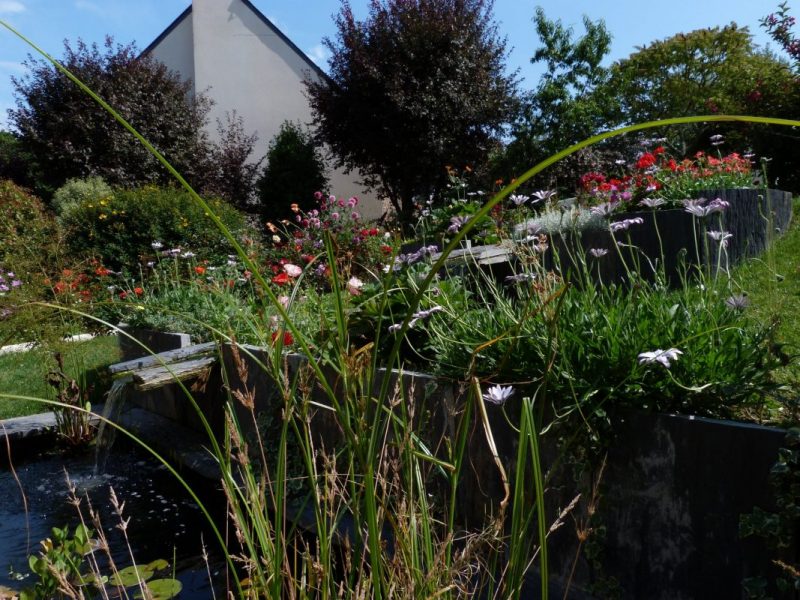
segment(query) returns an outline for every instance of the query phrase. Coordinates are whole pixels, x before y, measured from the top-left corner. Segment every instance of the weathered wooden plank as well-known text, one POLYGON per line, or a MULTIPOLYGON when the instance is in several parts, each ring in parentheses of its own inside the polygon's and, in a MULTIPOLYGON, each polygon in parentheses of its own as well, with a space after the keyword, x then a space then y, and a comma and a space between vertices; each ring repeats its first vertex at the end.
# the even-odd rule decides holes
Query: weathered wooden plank
POLYGON ((192 357, 196 355, 212 351, 216 346, 216 342, 208 342, 164 352, 157 354, 134 359, 109 366, 109 373, 115 374, 149 368, 162 365, 162 362, 168 364, 184 360, 192 357))
POLYGON ((142 391, 153 389, 178 380, 183 380, 198 376, 218 360, 216 356, 208 356, 182 362, 135 371, 133 377, 136 389, 142 391))

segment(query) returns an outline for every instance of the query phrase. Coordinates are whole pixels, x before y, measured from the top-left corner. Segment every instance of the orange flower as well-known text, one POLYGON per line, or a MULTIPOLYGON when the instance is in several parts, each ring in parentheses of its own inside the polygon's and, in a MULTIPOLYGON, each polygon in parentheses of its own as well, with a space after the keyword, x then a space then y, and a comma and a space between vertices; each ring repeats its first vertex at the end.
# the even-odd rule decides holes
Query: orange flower
POLYGON ((290 209, 295 213, 298 213, 300 209, 299 210, 299 206, 297 203, 293 203, 290 205, 290 209))
POLYGON ((197 275, 204 275, 206 272, 206 268, 198 265, 194 267, 194 271, 195 271, 197 275))
POLYGON ((141 296, 144 292, 143 288, 139 287, 135 287, 133 290, 134 292, 137 296, 141 296))

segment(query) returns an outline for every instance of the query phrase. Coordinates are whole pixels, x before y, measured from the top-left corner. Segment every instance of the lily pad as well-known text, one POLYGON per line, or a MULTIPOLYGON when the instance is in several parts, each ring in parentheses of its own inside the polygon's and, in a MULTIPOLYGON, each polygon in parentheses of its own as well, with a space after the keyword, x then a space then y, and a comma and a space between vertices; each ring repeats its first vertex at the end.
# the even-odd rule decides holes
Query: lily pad
POLYGON ((109 582, 109 578, 102 574, 99 580, 95 573, 90 573, 81 576, 81 585, 85 585, 94 584, 103 585, 109 582))
POLYGON ((145 568, 154 572, 166 569, 169 567, 169 563, 163 559, 157 559, 145 565, 145 568))
POLYGON ((121 570, 110 577, 109 582, 115 586, 130 587, 136 585, 141 581, 146 581, 153 577, 153 571, 146 566, 132 565, 121 570))
MULTIPOLYGON (((182 589, 182 583, 176 579, 168 578, 156 579, 149 581, 146 585, 149 591, 152 595, 153 600, 168 600, 178 595, 182 589)), ((141 600, 143 596, 140 592, 134 595, 135 600, 141 600)))

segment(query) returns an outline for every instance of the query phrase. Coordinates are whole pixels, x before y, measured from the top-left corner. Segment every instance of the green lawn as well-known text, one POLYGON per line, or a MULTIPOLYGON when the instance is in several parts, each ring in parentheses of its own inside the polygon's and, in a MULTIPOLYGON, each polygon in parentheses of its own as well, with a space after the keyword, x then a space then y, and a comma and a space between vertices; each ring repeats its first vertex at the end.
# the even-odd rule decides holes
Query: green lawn
MULTIPOLYGON (((94 402, 102 401, 102 396, 110 384, 110 379, 104 368, 120 360, 120 354, 116 336, 102 336, 86 342, 76 343, 63 342, 21 353, 0 355, 0 394, 8 394, 53 399, 55 390, 46 383, 46 374, 57 366, 53 356, 53 352, 60 351, 64 357, 66 376, 75 379, 84 390, 89 390, 89 399, 94 402)), ((6 398, 0 398, 0 419, 32 414, 49 410, 45 404, 39 402, 6 398)))
POLYGON ((785 344, 783 351, 793 360, 784 368, 780 369, 777 375, 780 381, 792 387, 794 391, 800 391, 800 198, 795 198, 793 221, 790 230, 773 244, 772 248, 760 257, 750 260, 736 269, 734 275, 740 282, 748 296, 751 311, 762 320, 776 319, 779 324, 777 342, 785 344))

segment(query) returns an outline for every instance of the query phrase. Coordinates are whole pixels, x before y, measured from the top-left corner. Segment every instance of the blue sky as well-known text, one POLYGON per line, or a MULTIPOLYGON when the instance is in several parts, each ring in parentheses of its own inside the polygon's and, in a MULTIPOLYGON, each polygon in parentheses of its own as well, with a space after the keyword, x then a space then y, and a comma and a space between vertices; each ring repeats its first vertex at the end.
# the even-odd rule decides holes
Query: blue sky
MULTIPOLYGON (((536 5, 541 5, 549 18, 558 18, 581 33, 584 13, 594 20, 603 19, 613 36, 610 60, 627 57, 638 46, 678 33, 735 22, 741 26, 748 26, 757 44, 764 46, 769 40, 758 25, 759 19, 775 9, 779 1, 761 0, 670 0, 666 2, 645 2, 630 0, 495 0, 494 14, 500 30, 507 37, 510 50, 508 69, 519 69, 524 89, 535 87, 539 70, 528 63, 537 46, 532 20, 536 5)), ((145 47, 187 7, 190 0, 0 0, 0 18, 7 21, 57 57, 61 55, 63 40, 81 38, 88 42, 102 42, 106 34, 121 42, 135 41, 140 48, 145 47)), ((327 56, 320 40, 335 33, 332 18, 340 6, 339 0, 253 0, 254 4, 303 50, 325 69, 327 56)), ((10 76, 24 73, 21 63, 29 52, 25 45, 3 29, 0 33, 0 127, 5 123, 6 110, 14 104, 10 76)), ((357 17, 366 17, 368 0, 350 0, 357 17)))

